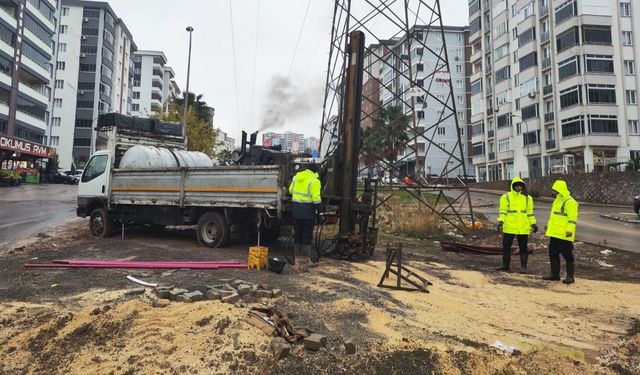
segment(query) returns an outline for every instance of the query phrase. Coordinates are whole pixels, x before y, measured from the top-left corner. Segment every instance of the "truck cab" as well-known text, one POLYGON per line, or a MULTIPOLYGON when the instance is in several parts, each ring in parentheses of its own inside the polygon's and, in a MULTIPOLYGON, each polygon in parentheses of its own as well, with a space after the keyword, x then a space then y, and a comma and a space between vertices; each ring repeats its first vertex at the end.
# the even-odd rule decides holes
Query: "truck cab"
POLYGON ((110 177, 110 154, 109 150, 101 150, 93 154, 85 168, 78 184, 77 215, 81 217, 91 216, 91 221, 90 225, 92 233, 97 236, 104 235, 105 230, 111 230, 107 225, 108 219, 107 211, 108 209, 108 197, 110 177))

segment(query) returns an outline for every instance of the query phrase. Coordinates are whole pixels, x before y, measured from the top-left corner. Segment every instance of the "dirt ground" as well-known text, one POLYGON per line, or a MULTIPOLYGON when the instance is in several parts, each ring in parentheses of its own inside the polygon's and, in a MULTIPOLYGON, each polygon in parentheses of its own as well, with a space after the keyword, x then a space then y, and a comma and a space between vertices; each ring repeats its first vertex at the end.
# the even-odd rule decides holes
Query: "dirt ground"
MULTIPOLYGON (((114 260, 247 260, 247 244, 237 244, 219 251, 199 247, 191 231, 150 232, 140 229, 127 231, 125 240, 115 237, 98 241, 89 236, 86 220, 74 219, 62 226, 13 244, 0 253, 0 374, 64 373, 69 374, 124 374, 243 373, 290 374, 308 373, 353 374, 640 374, 640 255, 580 244, 576 245, 577 267, 575 285, 540 280, 548 267, 544 238, 539 234, 532 240, 535 251, 529 261, 530 275, 493 272, 500 260, 497 256, 443 252, 436 240, 417 242, 382 235, 376 254, 371 259, 354 262, 323 258, 320 267, 306 274, 297 274, 287 267, 281 275, 263 271, 231 270, 181 270, 163 275, 163 270, 142 272, 134 270, 89 269, 26 270, 21 265, 67 258, 114 260), (150 287, 144 295, 130 296, 125 292, 137 286, 126 279, 128 273, 150 282, 195 289, 238 278, 285 291, 281 298, 251 301, 235 306, 212 300, 189 303, 172 302, 166 307, 153 307, 156 299, 150 287), (251 305, 267 304, 288 315, 294 325, 328 335, 328 346, 317 352, 306 351, 301 344, 293 345, 289 357, 275 362, 269 347, 271 338, 242 320, 251 305), (376 286, 383 272, 385 244, 403 240, 405 264, 432 282, 428 293, 397 291, 376 286), (352 340, 358 349, 355 355, 344 354, 343 341, 352 340), (490 346, 497 341, 518 348, 511 354, 490 346)), ((499 235, 485 228, 459 241, 498 243, 499 235)), ((279 243, 271 247, 272 256, 279 254, 279 243)))

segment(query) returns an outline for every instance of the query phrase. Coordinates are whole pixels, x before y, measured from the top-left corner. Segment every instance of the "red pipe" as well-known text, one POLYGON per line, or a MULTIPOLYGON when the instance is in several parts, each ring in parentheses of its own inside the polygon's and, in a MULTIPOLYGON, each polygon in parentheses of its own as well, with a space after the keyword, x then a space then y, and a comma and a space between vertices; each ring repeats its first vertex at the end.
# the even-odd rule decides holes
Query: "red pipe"
POLYGON ((242 264, 241 262, 233 261, 193 261, 195 262, 187 261, 112 261, 90 260, 81 260, 70 259, 66 260, 53 260, 52 263, 69 264, 150 264, 148 263, 155 264, 165 263, 174 264, 182 263, 191 264, 229 264, 233 265, 242 264))
POLYGON ((217 269, 221 268, 230 269, 246 269, 248 264, 196 264, 180 263, 176 264, 166 263, 156 263, 150 262, 146 264, 63 264, 59 263, 49 264, 24 264, 24 268, 130 268, 153 269, 176 269, 180 268, 199 269, 217 269))

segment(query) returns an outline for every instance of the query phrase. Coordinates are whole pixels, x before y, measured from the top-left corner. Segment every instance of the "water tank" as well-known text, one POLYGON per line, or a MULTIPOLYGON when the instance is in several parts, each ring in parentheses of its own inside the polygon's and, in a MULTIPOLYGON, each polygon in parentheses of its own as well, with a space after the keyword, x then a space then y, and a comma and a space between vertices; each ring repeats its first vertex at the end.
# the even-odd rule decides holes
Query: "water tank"
POLYGON ((169 149, 159 147, 136 145, 127 150, 124 154, 120 162, 120 169, 146 169, 159 168, 196 167, 213 167, 213 162, 205 153, 193 151, 173 150, 173 154, 169 149))

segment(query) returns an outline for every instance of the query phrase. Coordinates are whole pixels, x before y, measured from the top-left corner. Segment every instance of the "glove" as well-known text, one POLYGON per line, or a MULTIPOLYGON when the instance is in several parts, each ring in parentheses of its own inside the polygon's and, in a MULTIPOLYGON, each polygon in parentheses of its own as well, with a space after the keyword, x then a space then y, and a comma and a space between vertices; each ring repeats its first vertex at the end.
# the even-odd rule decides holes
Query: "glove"
POLYGON ((499 222, 497 226, 497 231, 502 232, 503 226, 503 222, 499 222))
POLYGON ((314 205, 317 214, 321 214, 325 212, 325 208, 323 204, 324 203, 319 203, 314 205))
POLYGON ((533 233, 537 233, 539 229, 537 225, 538 224, 532 224, 531 227, 533 229, 533 233))

